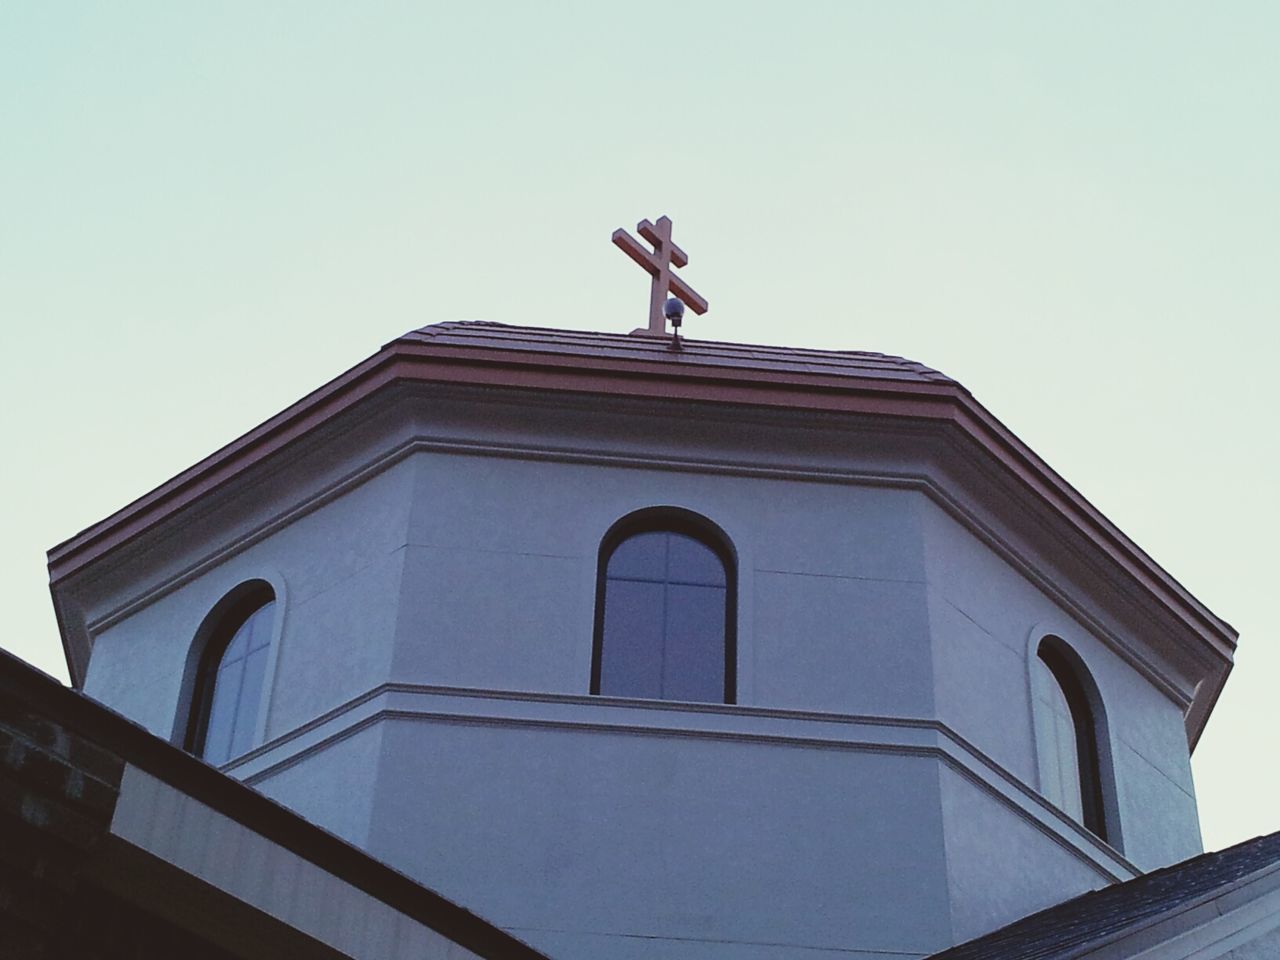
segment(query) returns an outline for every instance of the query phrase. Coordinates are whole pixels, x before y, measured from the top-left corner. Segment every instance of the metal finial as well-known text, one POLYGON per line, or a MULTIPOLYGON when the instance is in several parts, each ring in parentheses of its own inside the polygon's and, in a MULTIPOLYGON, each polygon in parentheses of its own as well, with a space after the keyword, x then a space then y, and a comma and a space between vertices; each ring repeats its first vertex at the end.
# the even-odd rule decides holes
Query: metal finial
POLYGON ((666 300, 664 307, 664 315, 666 320, 670 322, 673 328, 678 328, 682 323, 685 310, 685 305, 680 299, 672 297, 666 300))
POLYGON ((682 323, 685 307, 682 301, 674 297, 666 300, 664 307, 664 318, 672 324, 672 337, 670 349, 677 351, 682 349, 679 333, 679 329, 682 323))

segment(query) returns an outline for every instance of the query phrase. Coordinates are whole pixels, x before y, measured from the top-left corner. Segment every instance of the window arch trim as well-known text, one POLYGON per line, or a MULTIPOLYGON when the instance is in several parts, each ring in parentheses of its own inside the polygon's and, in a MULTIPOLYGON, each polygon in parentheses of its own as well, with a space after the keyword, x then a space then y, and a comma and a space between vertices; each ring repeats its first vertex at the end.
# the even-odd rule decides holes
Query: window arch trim
MULTIPOLYGON (((1101 695, 1091 671, 1076 650, 1056 633, 1039 628, 1032 632, 1028 666, 1034 671, 1038 661, 1044 664, 1067 702, 1076 743, 1076 766, 1079 772, 1082 808, 1081 826, 1117 851, 1122 851, 1121 832, 1107 716, 1101 695)), ((1038 730, 1048 723, 1032 692, 1033 723, 1038 730)), ((1042 779, 1045 775, 1046 757, 1039 757, 1037 765, 1042 779)), ((1038 734, 1034 739, 1039 753, 1040 739, 1038 734)), ((1032 691, 1036 680, 1032 677, 1032 691)))
POLYGON ((723 704, 737 703, 737 593, 738 571, 737 556, 731 540, 722 528, 704 516, 684 508, 672 506, 654 506, 635 511, 614 522, 601 540, 598 554, 592 655, 589 691, 593 695, 600 695, 604 636, 604 614, 609 562, 618 546, 635 535, 654 532, 667 532, 687 536, 710 549, 723 565, 726 583, 725 605, 724 668, 723 704))
POLYGON ((274 577, 270 580, 258 578, 241 582, 224 594, 205 616, 195 634, 189 649, 175 722, 173 742, 195 756, 203 757, 216 680, 224 656, 235 635, 253 614, 269 604, 275 604, 265 667, 249 749, 260 744, 266 727, 267 707, 274 680, 284 609, 282 589, 274 577))

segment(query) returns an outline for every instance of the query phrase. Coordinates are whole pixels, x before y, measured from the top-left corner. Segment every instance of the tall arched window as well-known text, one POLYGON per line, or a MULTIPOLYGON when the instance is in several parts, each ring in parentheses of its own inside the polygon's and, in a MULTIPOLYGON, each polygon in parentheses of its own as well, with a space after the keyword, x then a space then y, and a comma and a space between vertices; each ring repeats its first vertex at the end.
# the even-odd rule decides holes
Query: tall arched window
POLYGON ((711 522, 687 511, 665 508, 642 511, 617 523, 602 542, 599 560, 595 639, 591 687, 592 694, 670 700, 733 703, 735 699, 735 643, 736 563, 727 537, 711 522))
POLYGON ((276 609, 275 597, 270 587, 262 581, 255 581, 232 594, 215 608, 198 635, 197 644, 201 646, 192 689, 185 744, 186 749, 214 764, 222 764, 245 753, 254 745, 268 664, 276 609))
POLYGON ((1051 636, 1040 642, 1033 667, 1033 690, 1037 715, 1037 748, 1040 759, 1041 790, 1045 797, 1100 838, 1118 847, 1118 832, 1114 829, 1112 808, 1109 757, 1104 754, 1105 740, 1101 702, 1091 678, 1077 656, 1064 644, 1051 636))

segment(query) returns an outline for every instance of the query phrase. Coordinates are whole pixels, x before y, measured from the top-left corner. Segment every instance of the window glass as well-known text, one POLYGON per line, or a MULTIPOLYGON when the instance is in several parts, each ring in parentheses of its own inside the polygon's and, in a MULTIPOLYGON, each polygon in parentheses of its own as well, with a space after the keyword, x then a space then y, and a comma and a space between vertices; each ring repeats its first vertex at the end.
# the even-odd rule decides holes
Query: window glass
POLYGON ((1036 688, 1042 720, 1038 727, 1038 749, 1041 755, 1042 794, 1076 821, 1083 822, 1083 798, 1079 762, 1080 753, 1071 706, 1063 689, 1044 659, 1038 656, 1034 665, 1036 688))
POLYGON ((661 532, 635 534, 617 546, 609 562, 608 577, 615 579, 626 578, 661 582, 665 578, 668 542, 671 534, 661 532))
POLYGON ((668 573, 671 580, 676 582, 724 587, 726 583, 724 566, 719 557, 706 545, 690 537, 678 534, 668 534, 668 573))
POLYGON ((665 591, 663 583, 635 582, 610 580, 606 593, 603 635, 604 641, 601 653, 600 693, 657 699, 663 696, 663 665, 664 635, 662 615, 665 591))
POLYGON ((271 600, 258 608, 243 621, 229 640, 220 659, 209 667, 211 675, 206 681, 213 685, 207 695, 207 710, 201 755, 211 763, 221 764, 248 751, 252 745, 257 723, 269 651, 275 603, 271 600))
POLYGON ((1083 664, 1076 655, 1053 637, 1040 644, 1032 672, 1035 715, 1035 731, 1043 794, 1063 811, 1101 839, 1120 849, 1120 835, 1116 817, 1109 751, 1105 751, 1105 721, 1096 687, 1083 664))
POLYGON ((663 653, 663 684, 661 696, 666 699, 719 702, 723 700, 725 681, 725 589, 721 587, 695 586, 673 583, 667 586, 667 604, 663 653))
POLYGON ((600 636, 597 692, 608 695, 691 701, 725 702, 726 692, 726 654, 728 627, 728 582, 725 564, 715 550, 697 538, 670 529, 639 532, 622 541, 607 559, 600 636))
POLYGON ((244 658, 225 661, 217 671, 205 734, 205 740, 202 755, 212 763, 222 763, 231 756, 231 739, 235 724, 239 695, 243 686, 244 658))

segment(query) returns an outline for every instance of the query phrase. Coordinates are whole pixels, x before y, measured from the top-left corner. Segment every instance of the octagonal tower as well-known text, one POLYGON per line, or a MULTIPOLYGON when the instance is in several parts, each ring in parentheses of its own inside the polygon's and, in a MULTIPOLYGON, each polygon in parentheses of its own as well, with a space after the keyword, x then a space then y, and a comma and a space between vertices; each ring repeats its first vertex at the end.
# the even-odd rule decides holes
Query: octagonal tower
POLYGON ((787 349, 647 338, 450 322, 413 332, 157 490, 50 552, 51 585, 73 680, 88 693, 556 957, 921 957, 1084 891, 1188 857, 1201 849, 1188 757, 1230 668, 1236 636, 953 381, 919 364, 876 354, 787 349))

